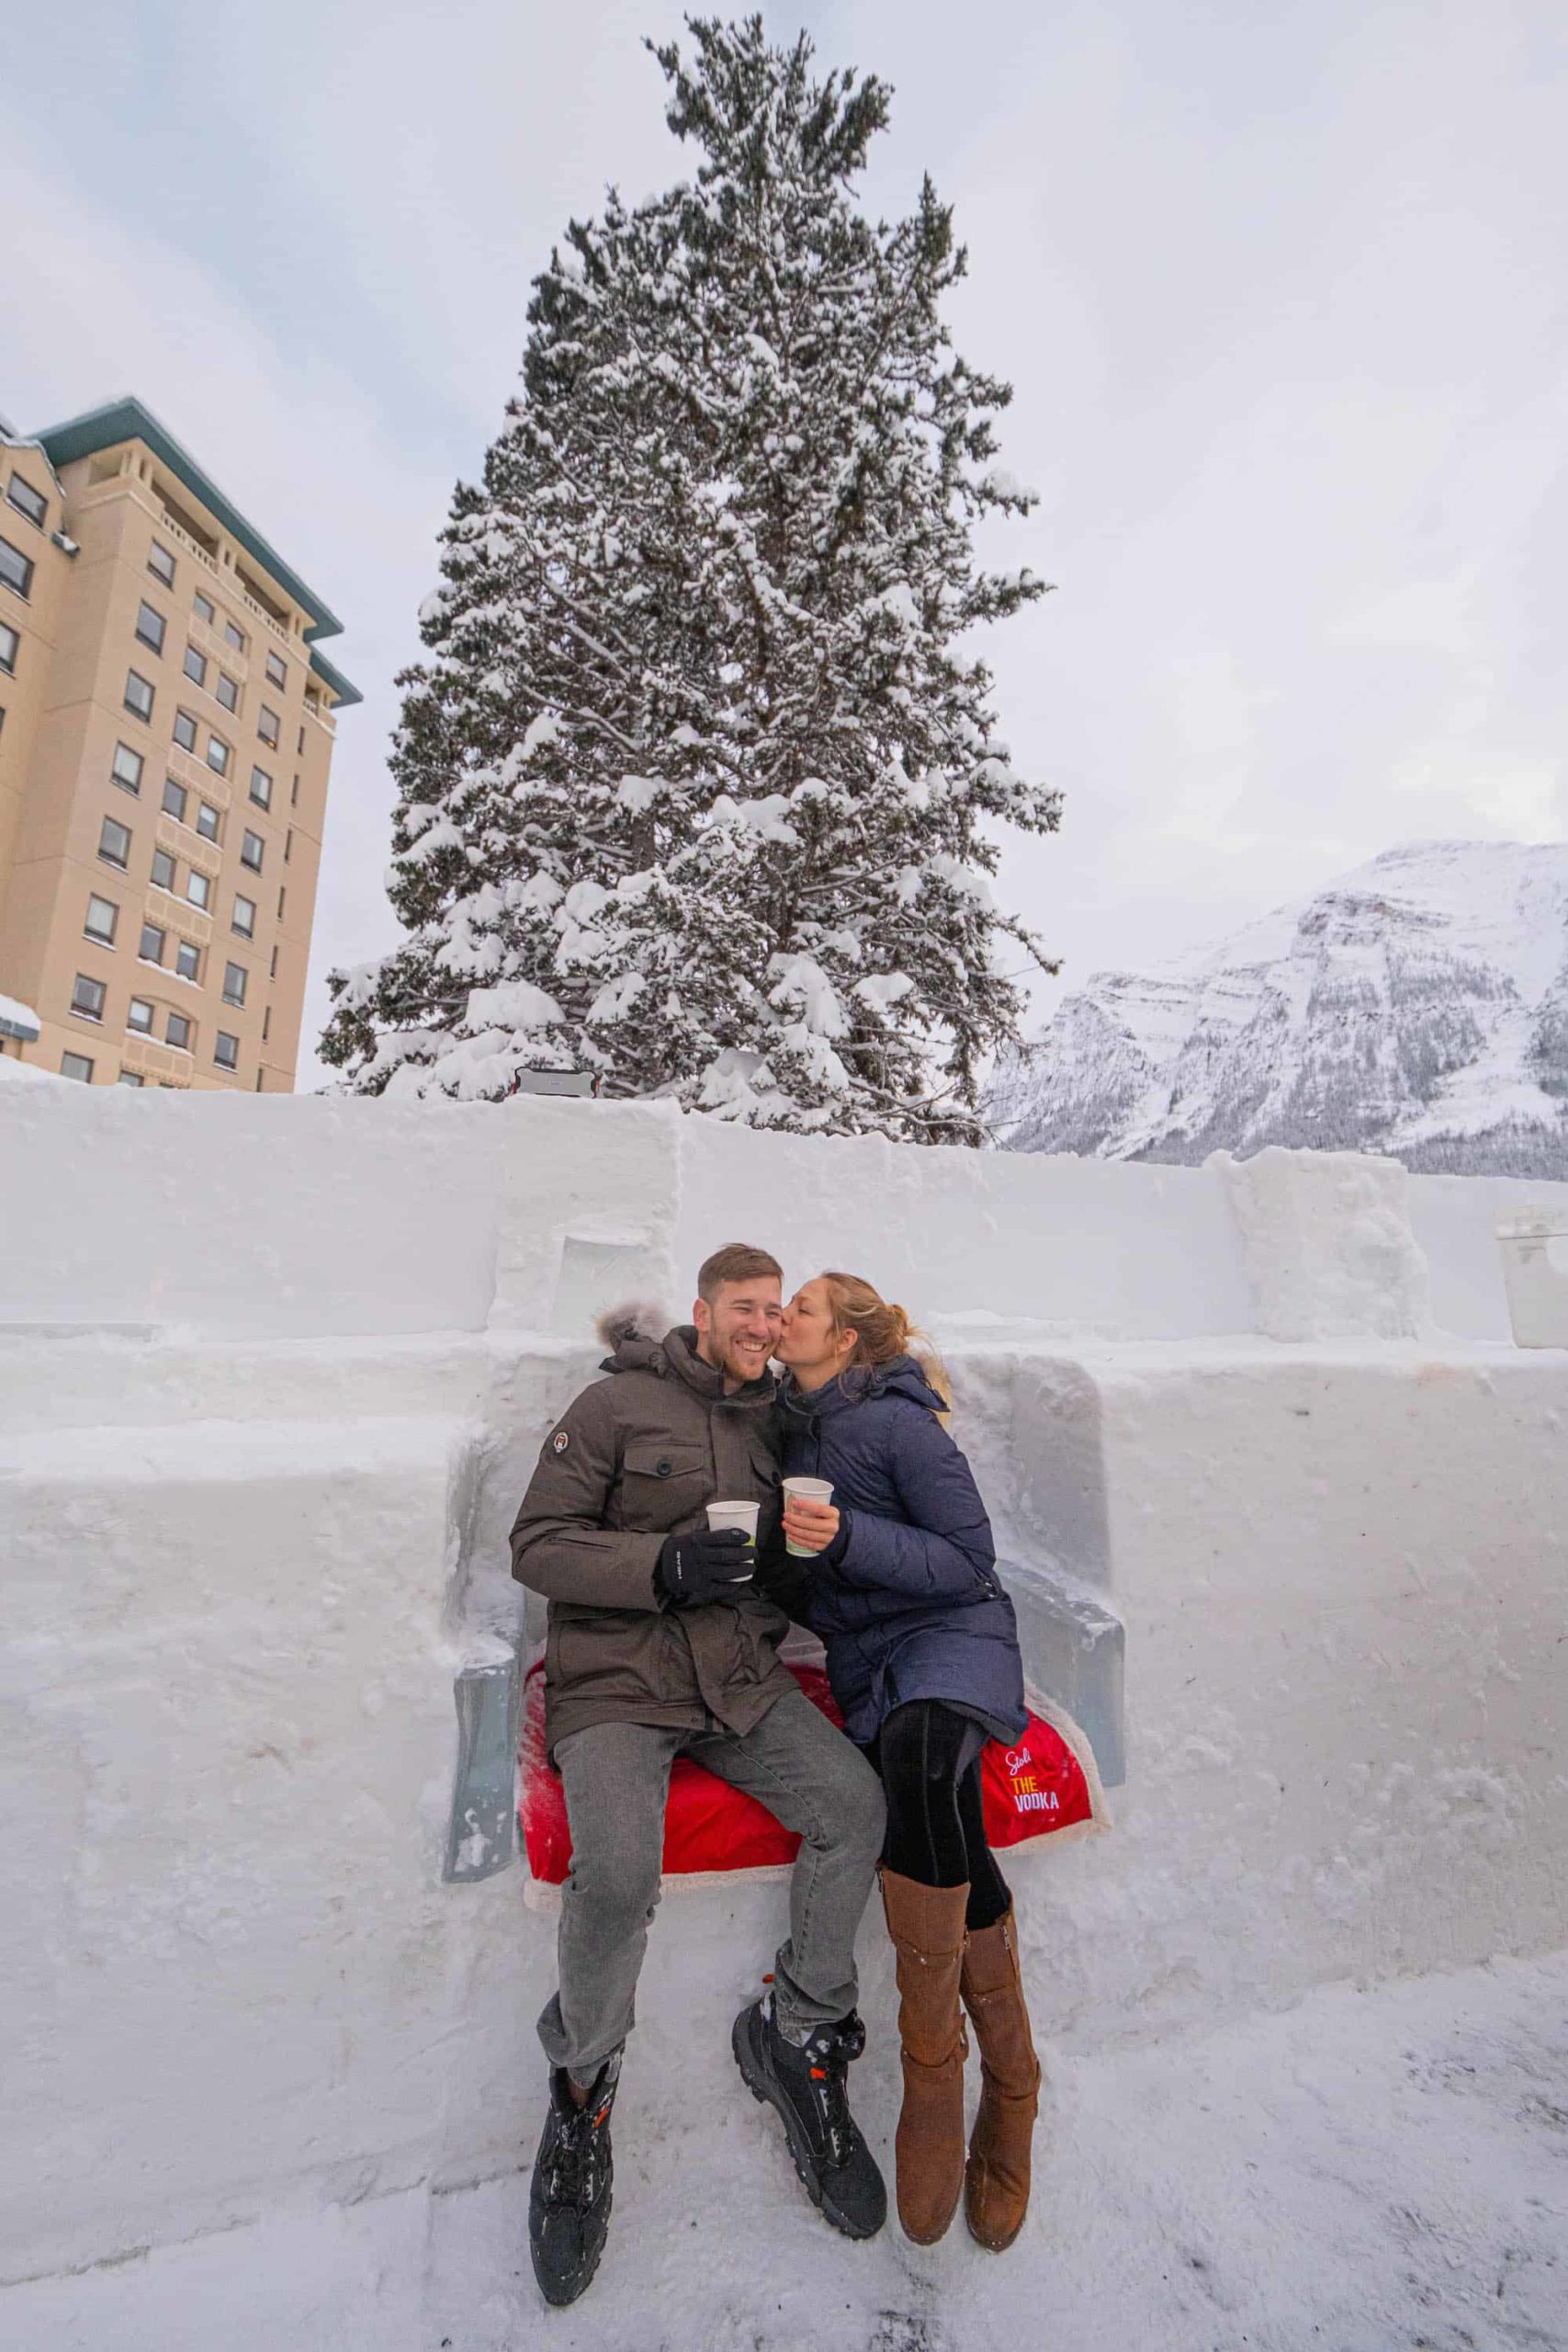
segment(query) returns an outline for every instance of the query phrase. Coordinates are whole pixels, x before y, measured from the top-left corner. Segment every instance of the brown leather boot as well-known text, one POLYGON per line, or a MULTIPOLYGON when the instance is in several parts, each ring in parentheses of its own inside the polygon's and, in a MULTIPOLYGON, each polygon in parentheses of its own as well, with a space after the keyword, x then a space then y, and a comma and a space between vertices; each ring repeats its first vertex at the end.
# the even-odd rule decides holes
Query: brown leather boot
POLYGON ((965 2185, 965 2215, 971 2233, 985 2248, 1001 2252, 1011 2245, 1022 2225, 1030 2198, 1032 2142, 1041 2075, 1022 1987, 1014 1913, 1010 1905, 1004 1917, 989 1928, 969 1933, 962 1971, 962 1996, 974 2027, 982 2064, 982 2094, 969 2151, 965 2185))
POLYGON ((884 1867, 880 1877, 888 1931, 896 1950, 905 2095, 896 2137, 897 2206, 904 2233, 916 2244, 930 2245, 943 2236, 956 2210, 964 2177, 964 2065, 967 2048, 959 1996, 968 1887, 932 1889, 884 1867))

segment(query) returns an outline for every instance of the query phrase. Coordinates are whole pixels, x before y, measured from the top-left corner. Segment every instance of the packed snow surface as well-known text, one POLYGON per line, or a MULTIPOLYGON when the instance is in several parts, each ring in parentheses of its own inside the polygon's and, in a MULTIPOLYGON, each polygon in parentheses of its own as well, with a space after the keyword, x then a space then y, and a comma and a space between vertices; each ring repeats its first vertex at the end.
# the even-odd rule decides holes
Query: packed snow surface
MULTIPOLYGON (((1065 2057, 1048 2050, 1032 2208, 1019 2245, 1001 2259, 975 2248, 959 2221, 939 2247, 917 2250, 891 2224, 877 2241, 852 2245, 823 2226, 796 2186, 773 2112, 755 2106, 734 2075, 722 2016, 693 2017, 681 2068, 641 2066, 633 2041, 615 2117, 615 2195, 608 2246, 595 2284, 570 2312, 547 2312, 528 2272, 525 2169, 430 2198, 422 2188, 294 2211, 0 2295, 0 2328, 8 2343, 65 2352, 504 2352, 547 2344, 558 2352, 983 2352, 1027 2346, 1072 2352, 1551 2352, 1568 2340, 1568 1954, 1360 1991, 1323 1987, 1290 2012, 1109 2052, 1065 2057)), ((896 2109, 893 2052, 886 2031, 855 2074, 859 2109, 886 2163, 896 2109)), ((531 2142, 539 2084, 518 2084, 518 2141, 531 2142)))
POLYGON ((1311 898, 1279 909, 1222 943, 1149 973, 1103 972, 1060 1006, 1029 1064, 1000 1070, 991 1107, 1007 1148, 1196 1164, 1221 1147, 1246 1155, 1269 1145, 1387 1152, 1415 1170, 1551 1177, 1568 1173, 1568 846, 1428 842, 1393 849, 1311 898))

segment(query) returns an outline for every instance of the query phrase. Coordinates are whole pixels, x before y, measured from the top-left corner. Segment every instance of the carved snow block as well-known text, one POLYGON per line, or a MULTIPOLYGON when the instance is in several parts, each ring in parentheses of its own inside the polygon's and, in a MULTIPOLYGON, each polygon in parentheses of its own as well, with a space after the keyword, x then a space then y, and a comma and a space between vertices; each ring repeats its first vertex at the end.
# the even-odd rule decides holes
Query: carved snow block
POLYGON ((1502 1254, 1505 1281, 1514 1340, 1519 1347, 1568 1349, 1568 1215, 1559 1208, 1527 1208, 1498 1224, 1496 1230, 1502 1254))
POLYGON ((1409 1215, 1407 1170, 1396 1160, 1359 1154, 1305 1151, 1269 1147, 1244 1163, 1218 1152, 1205 1163, 1224 1177, 1238 1227, 1258 1333, 1287 1343, 1344 1339, 1395 1340, 1423 1336, 1430 1327, 1429 1273, 1425 1255, 1415 1237, 1409 1215))

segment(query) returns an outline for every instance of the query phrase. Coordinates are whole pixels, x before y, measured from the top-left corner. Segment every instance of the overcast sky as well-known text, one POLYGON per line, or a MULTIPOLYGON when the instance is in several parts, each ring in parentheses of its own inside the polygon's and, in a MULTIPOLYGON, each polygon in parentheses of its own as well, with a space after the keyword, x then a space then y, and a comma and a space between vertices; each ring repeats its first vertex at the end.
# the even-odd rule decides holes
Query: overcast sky
MULTIPOLYGON (((897 93, 865 192, 870 209, 906 209, 929 169, 971 250, 971 275, 952 312, 959 349, 1015 383, 1000 461, 1043 492, 1035 515, 996 535, 989 552, 1043 571, 1058 592, 996 635, 999 708, 1014 762, 1066 790, 1062 834, 1008 854, 1003 888, 1066 960, 1063 985, 1106 966, 1149 964, 1409 837, 1568 838, 1568 12, 1559 0, 1376 6, 1376 0, 1112 0, 1042 9, 1034 0, 811 2, 765 12, 778 38, 807 26, 823 62, 876 71, 897 93)), ((326 967, 391 945, 386 742, 454 479, 476 474, 516 374, 528 284, 569 216, 594 211, 608 180, 637 198, 689 168, 662 123, 662 79, 639 38, 674 31, 680 12, 649 0, 274 0, 264 14, 229 0, 72 0, 65 19, 30 9, 8 26, 0 101, 0 412, 28 431, 129 391, 151 406, 344 618, 328 651, 367 695, 340 719, 306 1036, 320 1029, 326 967)))

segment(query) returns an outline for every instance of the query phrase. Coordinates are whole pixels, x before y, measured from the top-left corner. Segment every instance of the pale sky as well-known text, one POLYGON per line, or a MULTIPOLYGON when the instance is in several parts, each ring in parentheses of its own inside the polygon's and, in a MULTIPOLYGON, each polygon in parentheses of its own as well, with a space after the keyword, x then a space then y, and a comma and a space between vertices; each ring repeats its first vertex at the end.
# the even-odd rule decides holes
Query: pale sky
MULTIPOLYGON (((1113 0, 1043 9, 1032 0, 871 0, 839 6, 769 7, 774 36, 809 28, 822 62, 877 72, 896 94, 865 194, 870 209, 906 209, 929 169, 971 250, 971 277, 951 311, 959 349, 1015 384, 999 461, 1043 493, 1035 515, 993 532, 995 560, 1032 564, 1058 591, 996 635, 998 707, 1014 762, 1066 791, 1062 834, 1008 854, 1002 890, 1066 959, 1062 986, 1202 941, 1404 838, 1568 839, 1568 13, 1558 0, 1113 0)), ((636 199, 691 168, 662 124, 662 78, 639 40, 676 30, 679 12, 651 0, 277 0, 263 14, 228 0, 74 0, 62 17, 32 9, 7 28, 0 125, 0 413, 28 431, 129 391, 143 399, 344 617, 327 650, 367 695, 340 719, 306 1034, 320 1030, 326 967, 389 948, 388 737, 454 479, 475 476, 516 376, 529 283, 570 215, 595 211, 608 180, 636 199)))

